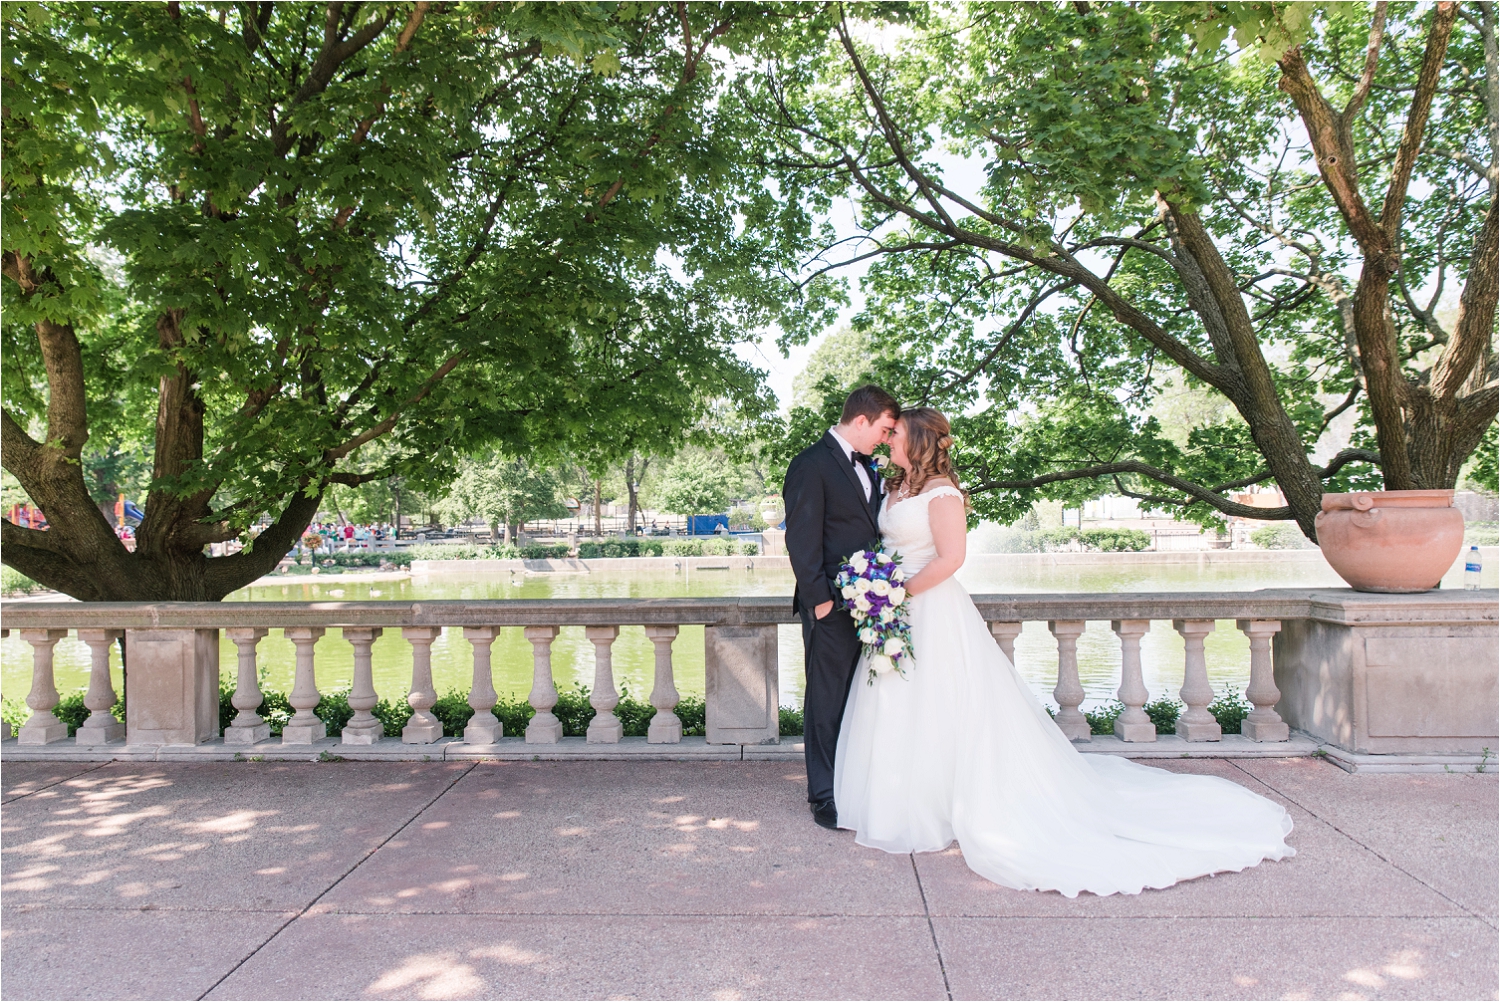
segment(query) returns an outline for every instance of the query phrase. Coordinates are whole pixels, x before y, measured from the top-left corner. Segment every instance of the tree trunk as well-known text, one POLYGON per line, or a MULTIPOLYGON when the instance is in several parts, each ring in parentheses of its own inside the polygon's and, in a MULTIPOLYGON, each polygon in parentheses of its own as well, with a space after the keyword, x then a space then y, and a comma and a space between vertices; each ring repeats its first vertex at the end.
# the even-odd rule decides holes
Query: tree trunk
POLYGON ((628 511, 627 518, 628 534, 634 536, 636 532, 638 509, 637 491, 634 477, 635 457, 633 453, 627 457, 625 468, 625 479, 628 497, 628 511))

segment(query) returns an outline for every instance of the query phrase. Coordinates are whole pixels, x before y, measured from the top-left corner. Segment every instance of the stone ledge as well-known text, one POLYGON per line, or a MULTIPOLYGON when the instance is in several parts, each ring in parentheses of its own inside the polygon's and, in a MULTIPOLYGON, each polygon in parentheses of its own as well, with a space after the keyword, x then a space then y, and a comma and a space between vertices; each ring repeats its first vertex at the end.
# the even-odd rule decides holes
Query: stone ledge
POLYGON ((1347 772, 1355 774, 1383 774, 1402 773, 1406 774, 1437 773, 1485 774, 1494 775, 1500 772, 1495 756, 1455 754, 1450 755, 1388 754, 1369 754, 1352 752, 1330 745, 1323 748, 1327 760, 1347 772))

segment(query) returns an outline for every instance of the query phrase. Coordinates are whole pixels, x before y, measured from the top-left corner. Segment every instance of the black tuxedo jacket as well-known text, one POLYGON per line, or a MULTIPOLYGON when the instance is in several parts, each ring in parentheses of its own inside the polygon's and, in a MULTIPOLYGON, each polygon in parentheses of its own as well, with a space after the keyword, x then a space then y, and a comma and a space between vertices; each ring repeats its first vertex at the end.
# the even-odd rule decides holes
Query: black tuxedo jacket
POLYGON ((834 581, 845 558, 879 539, 878 517, 882 482, 876 470, 868 470, 874 489, 868 500, 854 466, 830 432, 825 434, 820 440, 797 455, 789 466, 782 490, 786 508, 786 545, 796 580, 793 611, 808 610, 835 598, 834 581))

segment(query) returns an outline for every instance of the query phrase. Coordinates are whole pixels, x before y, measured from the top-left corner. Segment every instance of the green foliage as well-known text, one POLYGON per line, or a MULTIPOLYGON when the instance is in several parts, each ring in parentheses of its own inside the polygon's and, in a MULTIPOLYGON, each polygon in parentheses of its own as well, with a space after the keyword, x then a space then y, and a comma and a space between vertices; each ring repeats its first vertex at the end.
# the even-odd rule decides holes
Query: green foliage
POLYGON ((1105 552, 1140 552, 1148 549, 1152 541, 1150 534, 1141 530, 1105 528, 1081 529, 1072 525, 1047 529, 1023 530, 1009 534, 1004 541, 1007 552, 1048 552, 1072 548, 1076 542, 1084 551, 1105 552))
POLYGON ((1465 530, 1463 546, 1493 546, 1500 542, 1500 527, 1495 523, 1476 523, 1467 523, 1465 530))
MULTIPOLYGON (((5 254, 23 259, 43 278, 33 291, 4 281, 3 403, 24 429, 45 427, 49 387, 32 325, 40 319, 70 327, 81 343, 91 446, 104 450, 93 476, 100 490, 131 480, 105 460, 139 449, 172 471, 152 485, 147 512, 197 496, 162 538, 221 516, 239 531, 341 481, 334 502, 364 507, 387 512, 386 499, 354 494, 401 489, 406 511, 449 481, 462 456, 671 453, 687 439, 706 443, 724 414, 749 421, 770 411, 762 373, 735 352, 748 331, 815 329, 827 319, 826 282, 803 289, 793 280, 812 218, 774 193, 749 148, 756 128, 722 100, 725 71, 757 62, 773 47, 767 33, 801 26, 755 5, 512 4, 433 9, 418 25, 411 5, 353 7, 329 26, 311 5, 55 4, 7 9, 3 27, 5 254), (202 454, 151 456, 160 386, 181 374, 193 413, 203 413, 202 454)), ((190 429, 173 427, 160 448, 198 441, 190 429)))
POLYGON ((1242 693, 1229 687, 1206 707, 1220 725, 1223 734, 1240 734, 1242 722, 1253 707, 1246 702, 1242 693))
POLYGON ((479 517, 492 525, 516 525, 535 520, 567 518, 570 512, 564 504, 561 481, 554 471, 530 463, 524 459, 508 459, 497 454, 485 459, 467 458, 459 462, 457 478, 451 484, 446 498, 434 505, 434 512, 447 524, 460 524, 479 517))
POLYGON ((569 555, 569 546, 565 544, 539 544, 533 543, 517 547, 517 554, 524 559, 566 559, 569 555))
POLYGON ((1311 548, 1311 545, 1295 525, 1288 523, 1282 523, 1266 526, 1251 532, 1250 539, 1257 547, 1267 550, 1290 550, 1311 548))
POLYGON ((802 736, 804 732, 804 714, 801 708, 782 706, 779 709, 779 732, 781 736, 802 736))
POLYGON ((509 544, 487 545, 455 544, 415 544, 405 548, 404 553, 414 560, 465 560, 488 559, 513 559, 519 556, 517 548, 509 544))
POLYGON ((1090 733, 1104 735, 1114 733, 1114 725, 1124 707, 1117 699, 1093 710, 1084 710, 1084 715, 1090 726, 1090 733))
POLYGON ((1175 722, 1184 709, 1183 704, 1167 697, 1163 697, 1145 704, 1143 710, 1153 723, 1158 734, 1175 734, 1175 722))
POLYGON ((692 453, 680 457, 669 466, 656 492, 656 502, 661 511, 685 515, 717 513, 727 509, 733 493, 741 483, 733 467, 721 457, 706 453, 692 453))
POLYGON ((7 596, 23 596, 46 591, 46 587, 9 567, 0 567, 0 594, 7 596))
POLYGON ((704 540, 691 538, 687 539, 670 538, 663 541, 663 554, 669 556, 699 556, 703 555, 704 540))
POLYGON ((1467 472, 1466 481, 1474 488, 1493 494, 1500 492, 1500 440, 1497 436, 1500 425, 1491 424, 1482 438, 1471 459, 1467 472))

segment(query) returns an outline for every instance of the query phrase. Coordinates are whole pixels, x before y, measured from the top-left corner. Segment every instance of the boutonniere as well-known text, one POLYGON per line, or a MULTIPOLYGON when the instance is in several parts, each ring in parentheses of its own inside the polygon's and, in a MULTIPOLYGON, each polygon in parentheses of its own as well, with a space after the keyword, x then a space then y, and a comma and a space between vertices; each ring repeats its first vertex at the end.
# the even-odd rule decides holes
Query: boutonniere
POLYGON ((872 462, 876 470, 883 472, 890 464, 890 457, 883 455, 873 455, 872 462))

